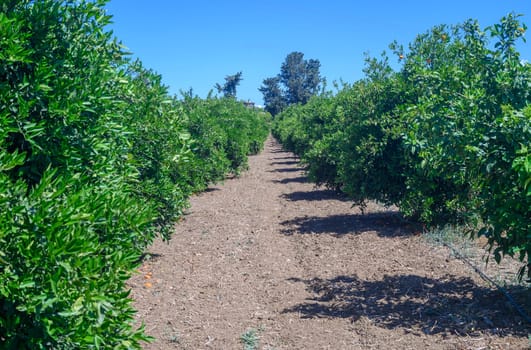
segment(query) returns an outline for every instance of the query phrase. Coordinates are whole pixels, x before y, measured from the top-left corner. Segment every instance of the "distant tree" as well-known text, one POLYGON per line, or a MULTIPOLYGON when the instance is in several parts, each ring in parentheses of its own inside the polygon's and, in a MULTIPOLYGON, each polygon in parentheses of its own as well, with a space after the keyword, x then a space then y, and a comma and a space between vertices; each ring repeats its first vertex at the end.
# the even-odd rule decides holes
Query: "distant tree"
POLYGON ((286 105, 286 102, 279 84, 280 84, 280 77, 265 78, 259 90, 262 93, 265 106, 265 110, 274 115, 278 114, 283 110, 286 105))
POLYGON ((280 81, 286 88, 286 99, 289 105, 299 103, 305 104, 310 98, 312 96, 317 94, 319 90, 319 86, 322 80, 319 72, 320 64, 319 60, 312 59, 308 60, 304 60, 304 54, 300 52, 293 52, 288 54, 284 62, 281 67, 280 77, 280 81))
POLYGON ((320 75, 320 62, 316 59, 305 60, 302 52, 292 52, 286 56, 285 60, 282 64, 280 74, 275 77, 265 79, 259 90, 264 96, 265 109, 274 115, 280 112, 285 106, 298 103, 305 104, 313 96, 319 93, 320 87, 324 80, 320 75))
POLYGON ((236 91, 237 87, 243 79, 242 78, 242 72, 238 72, 237 74, 231 75, 225 77, 225 81, 224 85, 220 85, 218 82, 215 86, 219 93, 223 93, 224 97, 232 98, 236 98, 236 91))

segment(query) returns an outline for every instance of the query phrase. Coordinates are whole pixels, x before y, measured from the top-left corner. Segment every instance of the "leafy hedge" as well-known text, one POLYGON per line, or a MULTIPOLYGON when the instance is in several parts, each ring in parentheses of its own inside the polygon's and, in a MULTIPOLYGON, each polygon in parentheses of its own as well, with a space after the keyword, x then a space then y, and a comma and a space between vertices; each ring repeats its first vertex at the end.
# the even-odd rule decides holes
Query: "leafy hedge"
POLYGON ((218 99, 186 99, 182 101, 170 96, 160 77, 137 61, 129 62, 121 46, 105 28, 111 19, 104 11, 105 1, 13 0, 0 3, 0 188, 0 345, 4 349, 140 348, 139 342, 147 339, 142 330, 133 326, 133 310, 125 284, 145 249, 159 233, 166 239, 191 194, 205 188, 208 183, 222 179, 229 172, 238 172, 245 167, 247 154, 259 151, 268 133, 267 117, 232 100, 218 99))
POLYGON ((476 224, 478 235, 486 236, 497 262, 504 255, 509 255, 531 264, 531 110, 530 103, 531 65, 521 60, 514 43, 522 39, 527 27, 518 21, 518 16, 510 14, 493 26, 481 30, 477 22, 472 20, 453 27, 440 25, 419 36, 406 49, 395 42, 390 47, 401 63, 401 69, 397 72, 390 68, 388 56, 384 54, 381 59, 367 58, 366 78, 342 89, 336 95, 313 98, 308 104, 290 107, 276 118, 273 132, 285 146, 300 154, 307 165, 310 178, 314 181, 343 191, 361 205, 368 199, 399 206, 405 215, 430 225, 463 222, 476 224))

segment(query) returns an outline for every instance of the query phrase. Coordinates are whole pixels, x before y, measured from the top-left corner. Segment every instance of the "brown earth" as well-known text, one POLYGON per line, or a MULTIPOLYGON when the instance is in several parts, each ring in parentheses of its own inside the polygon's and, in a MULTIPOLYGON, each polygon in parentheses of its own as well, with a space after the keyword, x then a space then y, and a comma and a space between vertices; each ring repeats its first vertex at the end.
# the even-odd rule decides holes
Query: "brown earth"
POLYGON ((296 157, 282 149, 273 139, 268 139, 264 152, 250 158, 250 170, 239 176, 192 198, 190 211, 177 226, 170 244, 158 241, 149 249, 150 256, 129 283, 138 313, 136 318, 145 324, 147 333, 157 339, 153 343, 145 345, 145 349, 245 349, 241 337, 248 339, 249 349, 529 349, 529 325, 509 308, 504 297, 486 284, 463 262, 452 257, 447 248, 428 245, 416 228, 402 220, 398 212, 370 203, 364 213, 331 191, 316 188, 307 181, 296 157))

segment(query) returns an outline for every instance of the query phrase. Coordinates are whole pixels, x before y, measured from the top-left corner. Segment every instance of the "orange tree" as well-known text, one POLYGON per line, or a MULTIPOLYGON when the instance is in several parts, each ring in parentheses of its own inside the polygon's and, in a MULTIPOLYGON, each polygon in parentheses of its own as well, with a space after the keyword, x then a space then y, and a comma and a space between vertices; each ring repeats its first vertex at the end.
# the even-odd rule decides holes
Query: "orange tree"
POLYGON ((115 97, 121 83, 115 67, 122 63, 121 48, 102 30, 109 20, 102 8, 102 2, 43 1, 4 1, 0 6, 0 30, 3 34, 0 43, 0 227, 0 342, 4 349, 131 348, 146 338, 141 331, 132 326, 133 312, 124 284, 143 248, 154 234, 153 220, 157 215, 152 204, 135 196, 130 184, 137 180, 136 169, 126 158, 129 151, 128 131, 121 121, 121 106, 115 97))
POLYGON ((259 150, 268 132, 267 117, 234 101, 201 101, 194 107, 169 96, 158 75, 136 62, 129 62, 116 41, 105 29, 111 19, 104 11, 105 1, 13 0, 0 2, 0 187, 0 343, 4 349, 140 348, 140 342, 147 339, 142 329, 133 325, 133 311, 125 282, 139 262, 141 255, 158 233, 167 239, 190 194, 201 189, 230 171, 236 172, 245 167, 247 154, 259 150), (194 128, 200 115, 208 119, 207 127, 199 131, 194 128), (203 162, 211 164, 212 168, 202 169, 203 162), (215 159, 204 158, 215 153, 215 159))
MULTIPOLYGON (((531 200, 522 181, 527 175, 522 173, 529 170, 527 148, 531 139, 531 121, 529 111, 531 68, 529 64, 521 61, 515 46, 516 41, 523 37, 526 27, 518 21, 518 16, 508 15, 499 23, 482 31, 474 20, 453 28, 437 27, 418 37, 410 46, 401 72, 407 88, 416 98, 406 106, 403 116, 406 128, 402 134, 409 159, 414 162, 414 172, 407 176, 408 191, 400 204, 406 212, 418 211, 426 222, 446 222, 456 218, 467 221, 473 220, 481 226, 478 234, 487 236, 497 262, 505 254, 518 257, 522 262, 531 252, 531 200), (487 34, 494 39, 494 47, 490 48, 487 34)), ((395 53, 402 54, 403 50, 395 45, 395 53)))
POLYGON ((336 96, 315 98, 303 106, 293 106, 276 117, 274 131, 279 139, 301 155, 313 180, 344 191, 360 205, 368 198, 399 206, 405 215, 431 225, 461 222, 475 223, 479 234, 487 236, 496 261, 506 254, 529 262, 531 242, 529 180, 529 143, 531 139, 529 109, 531 72, 529 63, 520 60, 514 44, 523 37, 527 27, 513 14, 503 17, 500 23, 481 31, 477 22, 471 20, 454 27, 438 26, 419 36, 406 49, 394 42, 390 47, 402 63, 401 71, 393 72, 385 55, 379 60, 367 58, 366 78, 343 88, 336 96))

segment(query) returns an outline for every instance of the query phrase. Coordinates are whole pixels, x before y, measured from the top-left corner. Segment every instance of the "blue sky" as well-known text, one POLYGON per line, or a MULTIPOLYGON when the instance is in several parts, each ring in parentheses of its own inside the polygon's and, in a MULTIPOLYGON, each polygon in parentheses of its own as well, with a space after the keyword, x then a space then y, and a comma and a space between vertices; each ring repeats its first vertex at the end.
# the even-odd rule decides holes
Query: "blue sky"
MULTIPOLYGON (((201 97, 205 97, 215 84, 224 82, 224 77, 242 70, 244 78, 237 90, 237 98, 262 103, 262 96, 258 89, 265 78, 277 75, 287 54, 294 51, 303 52, 306 59, 319 59, 321 63, 321 75, 327 78, 330 88, 334 80, 353 82, 362 78, 364 52, 377 57, 394 40, 406 45, 419 34, 438 24, 458 24, 469 18, 477 19, 483 28, 498 22, 500 18, 510 12, 524 14, 523 21, 531 28, 531 0, 460 0, 430 1, 404 0, 400 1, 298 0, 196 0, 192 1, 170 0, 111 0, 107 6, 108 14, 113 15, 114 24, 110 27, 127 48, 147 66, 162 75, 164 83, 173 95, 190 88, 201 97)), ((518 45, 523 58, 531 61, 531 42, 518 45)))

